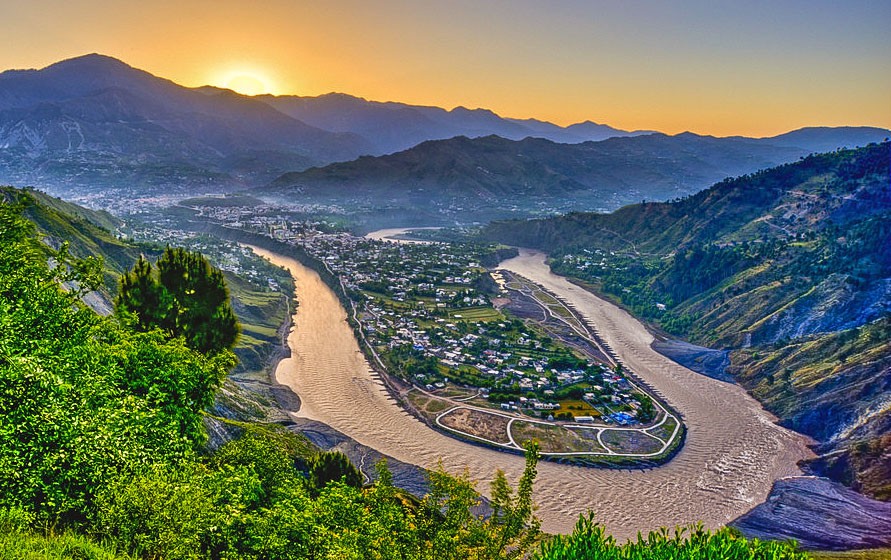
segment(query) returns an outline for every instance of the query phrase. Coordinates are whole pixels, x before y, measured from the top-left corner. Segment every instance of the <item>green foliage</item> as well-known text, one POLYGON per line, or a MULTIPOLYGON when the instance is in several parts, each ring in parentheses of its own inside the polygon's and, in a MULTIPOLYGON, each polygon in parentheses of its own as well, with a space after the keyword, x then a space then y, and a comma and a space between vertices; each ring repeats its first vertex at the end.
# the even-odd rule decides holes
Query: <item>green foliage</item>
POLYGON ((67 251, 72 257, 86 261, 97 259, 101 276, 100 291, 106 295, 114 293, 118 283, 118 276, 137 259, 138 251, 131 245, 118 239, 112 233, 121 223, 106 213, 94 211, 56 199, 38 191, 28 189, 22 190, 0 186, 0 199, 7 200, 21 209, 21 214, 35 225, 37 230, 47 245, 38 247, 39 251, 46 253, 52 252, 48 246, 56 247, 62 243, 67 243, 67 251))
POLYGON ((228 291, 222 272, 209 264, 201 254, 168 247, 153 268, 142 256, 132 270, 122 276, 119 296, 115 300, 116 313, 136 329, 144 331, 160 328, 173 337, 183 337, 189 347, 205 354, 215 354, 233 347, 239 331, 238 322, 230 304, 228 291))
POLYGON ((0 560, 125 560, 131 557, 118 553, 114 547, 104 546, 84 536, 70 533, 44 535, 25 532, 6 532, 0 531, 0 560))
POLYGON ((649 533, 646 537, 639 535, 637 541, 631 541, 625 544, 617 544, 613 537, 607 535, 603 526, 595 522, 593 514, 580 518, 572 534, 564 536, 560 535, 543 544, 540 551, 532 557, 536 560, 741 560, 805 560, 810 556, 799 551, 796 544, 770 541, 747 540, 732 529, 724 528, 713 534, 699 525, 686 528, 676 528, 673 534, 666 529, 649 533))
POLYGON ((329 482, 316 491, 301 482, 302 475, 276 440, 255 434, 228 444, 206 463, 195 462, 180 468, 157 466, 132 479, 121 479, 101 491, 93 527, 105 539, 147 558, 357 558, 388 559, 392 558, 445 560, 518 558, 529 552, 539 535, 538 523, 532 515, 531 494, 537 456, 532 448, 527 456, 527 467, 515 494, 501 474, 492 488, 498 490, 498 514, 487 520, 471 512, 481 500, 467 476, 453 477, 440 470, 430 473, 430 494, 418 502, 392 486, 392 475, 383 461, 377 465, 377 482, 365 489, 346 484, 342 478, 329 482))
POLYGON ((494 553, 506 558, 521 558, 541 536, 540 521, 533 515, 534 507, 532 500, 533 483, 537 473, 536 467, 539 456, 539 447, 536 442, 531 441, 526 444, 526 465, 515 495, 509 485, 502 471, 497 471, 491 487, 491 498, 492 515, 486 524, 487 532, 491 534, 489 541, 494 553))
POLYGON ((358 488, 362 486, 363 476, 344 454, 338 451, 320 453, 311 460, 309 470, 309 484, 316 493, 320 491, 331 482, 341 481, 348 486, 358 488))
POLYGON ((0 534, 15 533, 24 533, 29 531, 30 527, 35 522, 35 516, 30 512, 22 508, 16 507, 5 507, 0 509, 0 534))
POLYGON ((0 507, 22 507, 42 521, 78 523, 91 511, 96 490, 116 479, 139 471, 155 461, 177 464, 191 457, 205 440, 200 414, 233 361, 229 352, 208 359, 185 347, 181 341, 167 341, 157 333, 135 334, 121 328, 114 320, 99 317, 79 301, 77 291, 65 291, 59 283, 64 280, 83 284, 81 272, 92 270, 62 253, 55 260, 63 264, 49 270, 41 249, 34 244, 34 227, 20 217, 21 207, 0 203, 0 489, 0 507))
POLYGON ((638 409, 637 416, 638 421, 642 423, 646 423, 654 419, 656 411, 651 398, 647 395, 641 393, 638 397, 640 404, 640 408, 638 409))

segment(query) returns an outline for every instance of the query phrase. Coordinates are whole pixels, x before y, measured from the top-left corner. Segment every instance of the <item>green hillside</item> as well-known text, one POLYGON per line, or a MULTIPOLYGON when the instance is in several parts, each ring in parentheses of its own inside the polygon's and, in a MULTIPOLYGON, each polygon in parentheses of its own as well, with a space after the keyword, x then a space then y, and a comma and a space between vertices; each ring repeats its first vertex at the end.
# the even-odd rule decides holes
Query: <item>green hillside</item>
POLYGON ((887 437, 891 416, 886 399, 891 387, 891 343, 887 332, 891 304, 891 168, 889 164, 891 144, 887 143, 811 156, 794 163, 718 183, 711 188, 678 201, 627 206, 611 214, 575 214, 553 219, 492 224, 483 232, 488 238, 548 250, 555 272, 567 275, 614 299, 667 332, 705 346, 730 350, 730 373, 788 425, 823 442, 818 451, 833 459, 819 461, 812 466, 873 496, 888 499, 887 437))
POLYGON ((35 224, 47 245, 57 248, 64 242, 68 242, 70 254, 80 258, 95 256, 103 258, 103 285, 102 294, 107 298, 117 290, 118 277, 136 261, 140 252, 139 248, 117 238, 112 232, 122 223, 108 213, 94 211, 69 203, 34 190, 22 190, 9 187, 0 187, 0 199, 9 203, 20 204, 23 208, 23 215, 35 224))
MULTIPOLYGON (((277 419, 272 398, 267 394, 268 366, 280 350, 281 337, 278 331, 288 318, 292 305, 293 282, 288 274, 232 244, 201 237, 183 237, 181 242, 208 255, 214 265, 234 270, 244 270, 244 274, 224 271, 232 299, 232 304, 242 326, 242 332, 237 341, 235 351, 238 361, 233 378, 222 387, 217 397, 217 411, 223 415, 241 418, 264 418, 271 415, 277 419)), ((37 191, 1 187, 0 200, 20 208, 23 216, 35 225, 42 243, 35 243, 35 248, 49 258, 63 243, 67 243, 69 253, 76 258, 96 257, 101 259, 103 281, 97 292, 85 295, 84 301, 101 313, 110 314, 121 274, 131 268, 141 253, 154 260, 164 248, 157 244, 137 244, 117 238, 113 232, 123 223, 106 212, 93 211, 37 191)))

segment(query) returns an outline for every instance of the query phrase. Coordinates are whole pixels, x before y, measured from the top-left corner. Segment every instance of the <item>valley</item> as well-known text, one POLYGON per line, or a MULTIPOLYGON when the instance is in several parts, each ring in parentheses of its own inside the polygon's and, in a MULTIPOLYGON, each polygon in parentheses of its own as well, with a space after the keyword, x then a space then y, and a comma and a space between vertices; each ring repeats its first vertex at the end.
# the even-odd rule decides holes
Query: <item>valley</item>
POLYGON ((813 122, 849 122, 849 117, 777 119, 727 135, 728 123, 673 124, 664 131, 581 122, 506 117, 488 109, 376 101, 350 94, 274 95, 259 71, 237 70, 206 85, 187 87, 108 56, 91 53, 36 69, 0 71, 0 186, 0 216, 0 555, 22 535, 95 539, 135 558, 448 557, 553 559, 564 538, 625 542, 649 550, 710 541, 697 522, 748 559, 750 550, 779 550, 784 560, 802 560, 787 538, 819 551, 891 546, 891 130, 877 126, 803 126, 813 122), (253 96, 227 88, 249 82, 253 96), (680 526, 676 535, 650 532, 680 526))
MULTIPOLYGON (((555 417, 554 426, 540 426, 528 421, 528 412, 523 411, 519 398, 523 392, 506 402, 508 411, 484 396, 479 384, 475 389, 462 386, 469 380, 465 378, 460 385, 454 382, 462 377, 453 367, 472 367, 477 373, 491 365, 460 364, 452 359, 461 355, 448 347, 439 348, 437 336, 457 340, 470 332, 449 334, 449 321, 456 326, 465 317, 455 318, 454 315, 468 313, 466 321, 471 318, 485 326, 496 320, 508 327, 509 324, 472 300, 483 295, 493 308, 527 319, 527 322, 542 330, 543 334, 585 355, 596 363, 613 363, 614 358, 626 366, 632 375, 639 373, 639 367, 654 367, 655 362, 648 364, 638 362, 635 368, 630 359, 615 352, 614 341, 605 339, 601 332, 604 324, 617 331, 629 330, 628 323, 604 323, 608 318, 602 316, 591 323, 589 314, 582 313, 573 300, 554 296, 554 287, 548 288, 547 279, 560 278, 550 274, 536 277, 531 271, 503 270, 492 276, 499 291, 493 292, 470 287, 478 282, 471 280, 471 284, 455 283, 455 278, 484 278, 477 267, 451 271, 451 285, 440 284, 437 280, 422 288, 429 291, 426 295, 413 293, 413 283, 400 278, 408 274, 422 273, 426 259, 443 265, 469 257, 465 266, 478 263, 482 255, 463 252, 462 244, 480 242, 473 230, 454 232, 450 230, 424 229, 406 235, 407 228, 390 228, 369 233, 364 241, 343 231, 342 226, 327 218, 306 219, 305 214, 292 214, 286 206, 252 205, 250 199, 209 199, 201 204, 189 203, 189 214, 177 214, 177 220, 196 220, 196 224, 208 219, 215 223, 228 225, 221 229, 232 232, 240 228, 302 247, 303 254, 315 254, 316 270, 325 270, 324 281, 340 294, 350 293, 347 283, 357 292, 353 300, 339 295, 341 306, 351 307, 350 301, 357 302, 357 316, 352 317, 356 338, 361 342, 364 333, 378 340, 378 356, 359 343, 358 350, 367 354, 362 364, 352 364, 351 368, 368 369, 372 380, 386 393, 380 396, 404 417, 412 418, 427 431, 432 429, 480 445, 509 450, 525 437, 536 437, 545 453, 580 453, 585 456, 583 463, 607 466, 612 462, 611 454, 644 455, 660 451, 657 440, 650 435, 664 439, 672 433, 664 431, 662 426, 629 427, 633 430, 642 430, 649 434, 632 440, 632 448, 625 447, 625 442, 610 437, 598 426, 585 422, 581 436, 555 417), (400 367, 411 365, 410 384, 378 375, 389 369, 400 372, 400 367), (412 347, 392 364, 386 357, 394 339, 412 347), (437 355, 436 367, 423 371, 423 362, 432 356, 425 356, 429 351, 441 352, 443 359, 453 364, 440 362, 437 355), (367 325, 374 328, 367 334, 355 327, 362 324, 359 309, 367 325), (454 240, 449 250, 442 249, 440 239, 454 240), (455 300, 456 287, 468 293, 455 300), (438 310, 445 315, 438 317, 422 317, 438 310), (579 343, 582 337, 594 342, 585 347, 579 343), (418 374, 432 375, 429 380, 411 377, 418 374), (587 331, 587 337, 578 336, 578 328, 587 331), (389 245, 375 245, 373 242, 390 241, 389 245), (363 289, 359 284, 364 281, 373 281, 363 289), (444 351, 452 352, 456 356, 449 356, 444 351), (470 272, 471 276, 465 277, 464 272, 470 272)), ((793 466, 797 459, 814 465, 814 453, 804 448, 806 440, 797 439, 801 455, 789 463, 791 471, 783 474, 798 474, 777 484, 766 502, 739 519, 738 523, 748 534, 771 538, 772 535, 783 534, 803 541, 810 546, 826 546, 830 542, 844 542, 844 546, 861 546, 871 541, 870 517, 883 515, 883 504, 859 495, 823 478, 817 484, 799 476, 801 471, 793 466), (844 492, 852 495, 843 499, 860 500, 862 503, 857 514, 836 510, 832 505, 844 492), (831 528, 842 521, 843 514, 853 529, 843 536, 831 528), (808 523, 795 520, 804 515, 808 523), (776 532, 764 527, 777 527, 776 532)), ((357 443, 389 455, 402 464, 429 465, 427 462, 390 454, 391 447, 376 447, 380 445, 380 435, 372 436, 329 410, 299 420, 333 422, 333 429, 357 441, 357 443)), ((655 391, 662 401, 680 413, 686 432, 683 447, 670 461, 656 470, 669 469, 687 453, 692 441, 688 413, 674 399, 666 396, 664 385, 656 387, 647 377, 644 381, 648 391, 655 391)), ((584 253, 587 263, 600 266, 604 271, 614 267, 620 275, 626 265, 627 254, 607 244, 608 249, 584 253)), ((576 415, 596 417, 598 411, 586 398, 564 401, 560 407, 576 415)), ((722 371, 708 372, 723 381, 714 381, 731 391, 745 392, 743 388, 726 382, 732 378, 722 371)), ((857 453, 860 464, 873 465, 876 460, 871 447, 857 453)), ((555 261, 546 261, 543 254, 535 255, 541 272, 555 265, 555 261)), ((739 465, 748 465, 759 455, 747 449, 739 465)), ((784 448, 776 444, 752 444, 755 449, 767 449, 773 445, 774 453, 784 448)), ((871 474, 870 482, 884 480, 880 467, 871 474)), ((502 361, 509 368, 512 366, 498 353, 506 349, 495 350, 491 358, 502 361)), ((643 345, 647 336, 652 343, 652 334, 642 334, 635 347, 643 345)), ((722 397, 713 397, 716 418, 722 397)), ((692 375, 694 380, 702 376, 684 368, 685 375, 692 375)), ((764 414, 757 403, 747 396, 744 398, 764 414)), ((564 289, 585 292, 571 283, 564 289)), ((751 500, 749 508, 763 501, 764 497, 751 500)), ((660 355, 661 362, 681 367, 660 355)), ((758 423, 777 421, 768 415, 758 423)), ((713 465, 707 458, 702 463, 704 469, 713 465)), ((497 329, 495 337, 509 342, 497 329)), ((715 425, 714 417, 704 422, 707 426, 715 425)), ((647 355, 655 353, 648 342, 647 355)), ((560 455, 552 455, 551 459, 563 461, 560 455)), ((719 436, 708 440, 710 444, 719 441, 719 436)), ((687 406, 697 398, 688 396, 687 406)), ((627 282, 629 289, 636 289, 633 282, 627 282)), ((392 435, 385 439, 393 446, 392 435)), ((538 402, 548 402, 538 394, 538 402)), ((715 466, 723 474, 725 466, 715 466)), ((533 227, 540 227, 535 221, 529 224, 533 227)), ((635 457, 639 464, 645 457, 635 457)), ((455 440, 456 445, 469 445, 455 440)), ((695 233, 695 229, 688 229, 687 233, 695 233)), ((381 420, 381 426, 391 421, 381 420)), ((692 383, 690 379, 678 383, 692 383)), ((671 229, 662 234, 671 235, 671 229)), ((491 229, 504 226, 496 224, 491 229)), ((857 198, 846 199, 849 203, 857 198)))
MULTIPOLYGON (((683 413, 688 430, 686 444, 669 463, 656 469, 636 470, 593 469, 552 463, 542 463, 535 495, 546 530, 565 531, 581 511, 593 509, 615 535, 630 536, 644 527, 678 523, 697 517, 714 526, 726 523, 765 497, 774 479, 798 473, 794 463, 808 453, 801 438, 776 426, 765 412, 739 387, 708 379, 670 361, 649 349, 646 331, 625 313, 552 275, 546 268, 542 254, 526 253, 501 265, 536 280, 576 307, 588 319, 613 321, 599 333, 622 359, 683 413), (611 330, 617 320, 634 335, 611 330), (642 486, 649 489, 643 494, 632 489, 642 486)), ((403 410, 390 394, 380 376, 369 365, 347 321, 347 313, 332 290, 314 272, 293 259, 260 250, 275 263, 286 267, 294 275, 299 302, 289 342, 293 357, 282 361, 276 371, 277 380, 301 395, 301 408, 294 414, 326 423, 361 443, 402 461, 430 468, 441 459, 446 469, 459 471, 468 467, 475 478, 485 478, 498 467, 515 476, 523 465, 519 457, 464 443, 436 432, 403 410)))

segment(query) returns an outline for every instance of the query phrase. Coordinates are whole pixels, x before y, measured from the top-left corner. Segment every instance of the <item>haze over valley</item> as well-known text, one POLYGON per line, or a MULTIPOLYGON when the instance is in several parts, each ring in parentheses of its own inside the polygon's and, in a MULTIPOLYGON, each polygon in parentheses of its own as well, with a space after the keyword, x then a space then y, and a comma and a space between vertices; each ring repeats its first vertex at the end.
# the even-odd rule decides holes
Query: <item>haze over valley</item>
POLYGON ((160 196, 172 198, 240 191, 278 203, 328 206, 370 229, 389 225, 466 224, 500 218, 536 216, 575 211, 609 211, 640 200, 665 200, 690 195, 720 180, 797 160, 806 154, 883 140, 891 131, 872 127, 805 128, 770 138, 714 137, 685 133, 672 136, 654 132, 629 132, 587 122, 564 127, 542 122, 505 119, 487 110, 445 109, 373 102, 338 94, 312 98, 249 96, 218 88, 186 88, 103 55, 87 55, 35 70, 0 73, 0 180, 6 183, 34 186, 69 199, 110 207, 118 200, 160 196))

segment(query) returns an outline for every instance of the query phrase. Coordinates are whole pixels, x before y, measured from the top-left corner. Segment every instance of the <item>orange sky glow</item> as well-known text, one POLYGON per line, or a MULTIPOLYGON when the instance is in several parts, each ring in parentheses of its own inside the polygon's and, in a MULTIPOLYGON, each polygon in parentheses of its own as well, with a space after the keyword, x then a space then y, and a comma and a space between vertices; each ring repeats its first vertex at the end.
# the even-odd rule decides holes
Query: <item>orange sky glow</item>
POLYGON ((454 107, 485 107, 507 117, 545 119, 562 125, 591 120, 625 129, 652 129, 673 133, 689 130, 703 134, 766 136, 805 126, 869 125, 891 128, 891 1, 827 1, 730 2, 719 0, 609 1, 455 0, 440 2, 386 0, 381 2, 276 0, 249 2, 229 0, 156 0, 141 2, 98 0, 5 0, 0 8, 0 29, 5 41, 0 53, 0 69, 41 67, 68 58, 96 51, 187 86, 215 85, 249 93, 316 95, 336 91, 376 100, 454 107))

